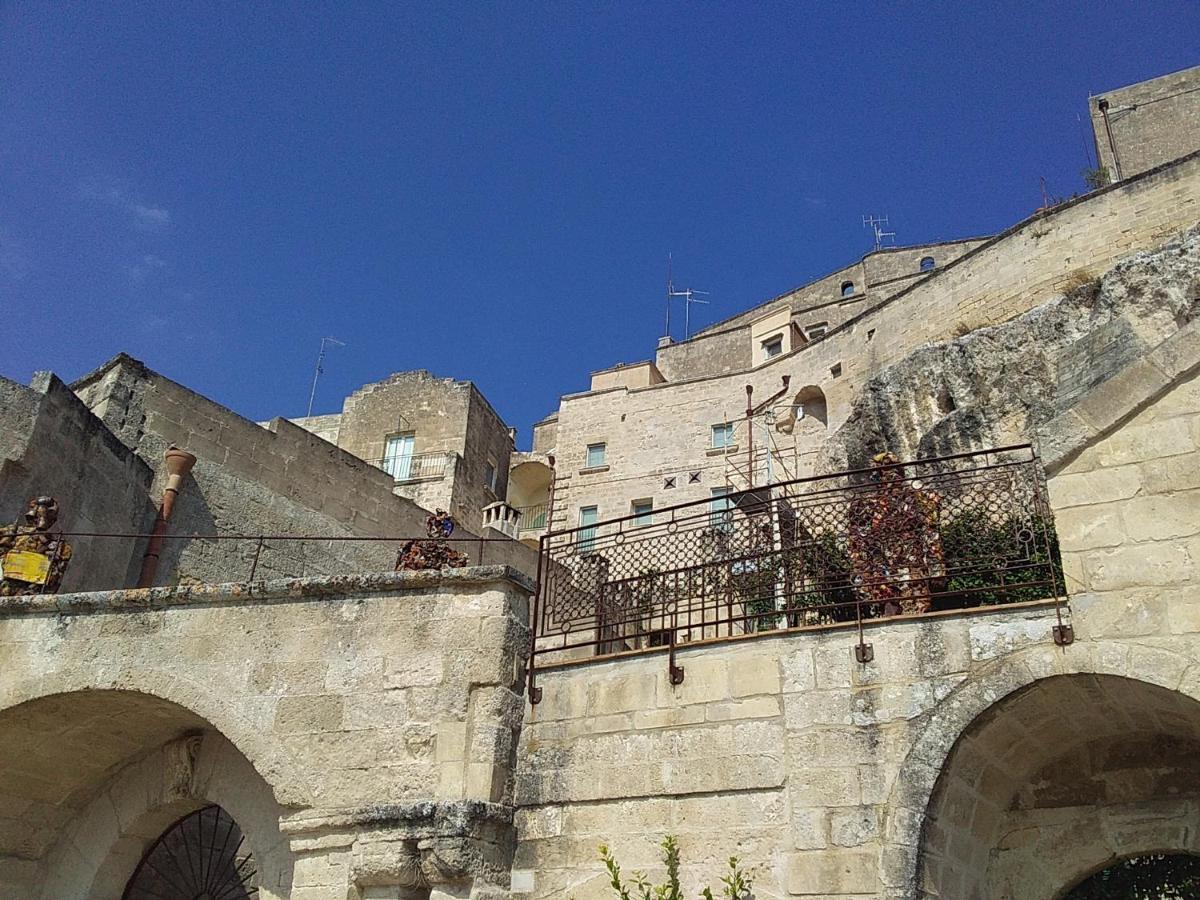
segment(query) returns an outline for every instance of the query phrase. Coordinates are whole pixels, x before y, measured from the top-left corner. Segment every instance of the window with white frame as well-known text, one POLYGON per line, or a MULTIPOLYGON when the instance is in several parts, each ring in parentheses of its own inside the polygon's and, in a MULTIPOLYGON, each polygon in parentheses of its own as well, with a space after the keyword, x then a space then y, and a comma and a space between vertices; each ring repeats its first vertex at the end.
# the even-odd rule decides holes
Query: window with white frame
POLYGON ((494 494, 496 493, 498 476, 495 462, 490 459, 486 462, 485 471, 485 476, 484 480, 485 486, 494 494))
POLYGON ((781 355, 783 351, 783 339, 782 335, 777 335, 762 341, 762 347, 765 359, 769 359, 781 355))
POLYGON ((606 443, 602 442, 587 444, 586 455, 586 468, 595 468, 605 465, 606 451, 606 443))
POLYGON ((634 518, 633 523, 634 527, 645 527, 653 524, 653 503, 652 499, 645 499, 632 501, 631 507, 634 518))
POLYGON ((733 446, 734 442, 734 424, 729 422, 711 425, 711 447, 714 449, 723 449, 733 446))

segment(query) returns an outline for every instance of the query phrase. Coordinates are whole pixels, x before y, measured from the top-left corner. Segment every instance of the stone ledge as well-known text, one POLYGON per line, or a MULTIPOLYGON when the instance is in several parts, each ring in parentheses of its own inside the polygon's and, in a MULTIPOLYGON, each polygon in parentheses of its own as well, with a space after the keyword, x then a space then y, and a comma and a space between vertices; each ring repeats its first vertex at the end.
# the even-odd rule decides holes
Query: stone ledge
POLYGON ((54 614, 69 615, 96 612, 140 611, 185 606, 211 606, 301 602, 372 593, 394 593, 457 586, 477 586, 504 581, 531 595, 535 585, 525 574, 505 564, 467 567, 442 571, 387 572, 306 578, 291 578, 170 588, 141 588, 66 594, 5 598, 0 605, 0 619, 25 615, 54 614))
POLYGON ((1081 396, 1073 405, 1038 429, 1037 445, 1046 473, 1051 476, 1071 462, 1084 449, 1106 436, 1200 369, 1200 322, 1193 321, 1181 328, 1145 355, 1133 360, 1109 378, 1081 396))
POLYGON ((475 800, 440 801, 430 800, 398 804, 383 804, 314 814, 310 812, 299 813, 285 818, 282 823, 284 834, 295 835, 334 829, 381 828, 401 828, 416 834, 435 834, 439 836, 467 836, 483 825, 511 825, 514 818, 514 808, 508 805, 475 800))

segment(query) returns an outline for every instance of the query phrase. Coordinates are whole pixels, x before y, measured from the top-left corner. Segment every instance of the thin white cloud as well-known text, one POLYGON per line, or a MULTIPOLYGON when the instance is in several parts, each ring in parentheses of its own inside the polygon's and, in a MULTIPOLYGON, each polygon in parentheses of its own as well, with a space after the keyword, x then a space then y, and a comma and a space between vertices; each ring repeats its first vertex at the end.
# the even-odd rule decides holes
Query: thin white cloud
POLYGON ((146 254, 137 262, 124 267, 126 273, 132 283, 136 285, 143 284, 154 272, 168 268, 168 262, 153 254, 146 254))
POLYGON ((157 206, 144 203, 127 183, 111 178, 96 177, 83 180, 79 185, 79 195, 82 199, 104 203, 123 210, 131 216, 135 225, 142 230, 160 232, 165 230, 171 225, 171 215, 167 209, 157 206))

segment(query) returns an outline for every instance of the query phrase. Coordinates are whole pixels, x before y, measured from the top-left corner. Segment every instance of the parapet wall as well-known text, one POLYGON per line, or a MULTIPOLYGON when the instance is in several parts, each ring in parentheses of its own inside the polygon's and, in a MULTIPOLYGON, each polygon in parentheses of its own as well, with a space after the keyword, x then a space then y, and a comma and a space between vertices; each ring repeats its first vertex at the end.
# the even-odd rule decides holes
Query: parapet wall
MULTIPOLYGON (((512 849, 511 810, 515 748, 522 712, 522 662, 526 650, 528 581, 510 569, 491 568, 36 597, 0 608, 0 651, 6 663, 0 694, 0 768, 8 803, 0 813, 0 892, 15 897, 119 896, 88 887, 97 865, 112 852, 139 859, 112 831, 129 825, 130 805, 117 797, 127 770, 164 741, 196 734, 206 748, 230 744, 246 761, 244 783, 198 801, 223 802, 242 825, 266 879, 264 896, 308 900, 393 896, 418 872, 423 883, 464 898, 474 885, 506 888, 512 849), (19 875, 61 891, 44 893, 9 880, 19 875), (42 735, 35 753, 19 743, 31 733, 42 735), (103 810, 88 806, 98 794, 103 810)), ((178 774, 150 772, 159 793, 178 774)))
MULTIPOLYGON (((40 372, 29 388, 0 378, 0 525, 19 521, 30 498, 47 494, 56 498, 60 509, 59 528, 74 532, 144 532, 154 520, 155 511, 148 492, 153 474, 147 465, 119 441, 56 376, 40 372)), ((143 547, 140 542, 117 544, 105 538, 74 537, 70 539, 76 559, 67 568, 62 588, 69 591, 125 585, 135 578, 143 547)))

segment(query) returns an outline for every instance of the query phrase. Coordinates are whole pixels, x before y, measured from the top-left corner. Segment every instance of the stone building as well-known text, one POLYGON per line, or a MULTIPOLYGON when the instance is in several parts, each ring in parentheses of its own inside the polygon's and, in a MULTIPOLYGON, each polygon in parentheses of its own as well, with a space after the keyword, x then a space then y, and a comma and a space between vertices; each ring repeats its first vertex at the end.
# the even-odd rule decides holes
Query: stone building
POLYGON ((424 370, 397 373, 383 381, 365 385, 345 399, 341 413, 290 420, 348 452, 380 468, 393 477, 395 493, 429 509, 442 508, 451 512, 458 521, 476 526, 482 519, 482 509, 506 497, 510 460, 514 451, 514 435, 473 383, 437 377, 424 370))
POLYGON ((1091 97, 1089 103, 1098 162, 1109 178, 1115 180, 1129 178, 1193 152, 1200 141, 1200 65, 1091 97))
MULTIPOLYGON (((135 586, 147 547, 145 536, 153 529, 157 504, 167 480, 163 453, 176 445, 198 458, 178 495, 170 525, 171 538, 163 544, 155 584, 212 583, 240 577, 309 576, 392 570, 398 542, 375 539, 423 536, 429 508, 394 493, 394 479, 379 468, 280 418, 263 428, 122 354, 68 387, 51 375, 41 375, 28 387, 0 379, 4 402, 0 409, 0 510, 6 523, 15 521, 31 495, 52 494, 61 500, 63 529, 73 533, 107 533, 118 537, 71 536, 76 551, 64 587, 71 590, 135 586)), ((492 540, 481 542, 477 508, 456 534, 474 562, 510 564, 527 573, 535 570, 533 555, 525 546, 489 530, 492 540)))
MULTIPOLYGON (((270 541, 252 571, 219 541, 188 540, 163 558, 158 587, 32 596, 0 605, 0 897, 77 898, 222 895, 305 900, 589 900, 612 895, 596 846, 610 844, 624 867, 662 877, 655 847, 667 832, 679 836, 690 896, 738 855, 762 900, 1062 900, 1087 878, 1132 859, 1200 853, 1200 213, 1200 152, 1189 153, 958 249, 897 251, 898 291, 861 271, 872 300, 817 335, 804 330, 813 307, 788 295, 639 364, 605 372, 536 428, 533 452, 507 459, 506 507, 554 496, 534 583, 531 551, 518 540, 486 545, 491 565, 394 575, 376 551, 270 541)), ((412 454, 423 428, 409 401, 470 431, 470 391, 417 373, 391 378, 334 417, 257 426, 122 355, 70 387, 44 375, 28 387, 0 381, 0 503, 42 484, 78 496, 75 515, 95 531, 147 529, 171 443, 197 455, 170 527, 209 534, 287 528, 352 538, 412 527, 424 514, 371 459, 414 420, 412 454), (357 437, 341 418, 362 408, 357 437)), ((68 588, 128 587, 143 549, 81 542, 68 588)), ((505 445, 484 416, 483 457, 505 445)))

